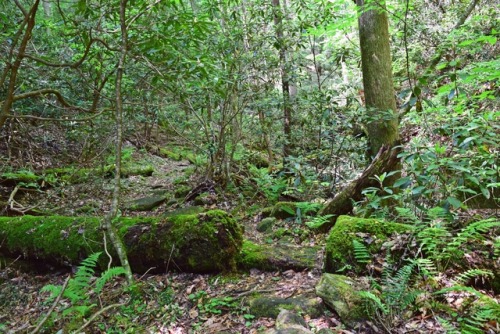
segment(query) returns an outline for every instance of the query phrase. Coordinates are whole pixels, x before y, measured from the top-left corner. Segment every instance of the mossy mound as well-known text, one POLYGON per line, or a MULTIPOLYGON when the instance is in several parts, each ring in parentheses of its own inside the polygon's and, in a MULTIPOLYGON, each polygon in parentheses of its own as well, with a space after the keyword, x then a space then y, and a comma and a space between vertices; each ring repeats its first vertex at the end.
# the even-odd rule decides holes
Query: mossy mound
POLYGON ((265 271, 282 270, 294 269, 298 271, 308 269, 312 269, 316 267, 316 261, 320 247, 294 247, 290 245, 275 244, 273 245, 259 245, 247 240, 243 244, 241 252, 237 258, 238 269, 247 270, 254 268, 265 271))
MULTIPOLYGON (((228 271, 235 270, 235 257, 241 250, 243 228, 226 212, 219 210, 212 210, 205 213, 154 218, 121 218, 115 223, 128 251, 129 261, 134 272, 142 273, 152 268, 154 272, 164 272, 168 270, 179 270, 198 273, 228 271)), ((92 217, 34 216, 23 216, 21 217, 0 217, 0 252, 11 257, 21 256, 26 259, 49 262, 58 265, 76 265, 91 254, 103 250, 103 235, 99 218, 92 217)), ((116 258, 108 241, 108 251, 116 258)))
POLYGON ((394 233, 404 233, 409 231, 413 228, 409 225, 387 222, 376 219, 368 219, 346 216, 340 216, 337 220, 335 225, 331 230, 327 241, 325 259, 325 272, 334 273, 346 268, 352 268, 355 272, 360 273, 365 270, 364 266, 357 263, 354 255, 353 240, 357 240, 361 243, 365 244, 371 254, 379 254, 382 244, 394 233), (369 239, 369 243, 364 241, 369 239))

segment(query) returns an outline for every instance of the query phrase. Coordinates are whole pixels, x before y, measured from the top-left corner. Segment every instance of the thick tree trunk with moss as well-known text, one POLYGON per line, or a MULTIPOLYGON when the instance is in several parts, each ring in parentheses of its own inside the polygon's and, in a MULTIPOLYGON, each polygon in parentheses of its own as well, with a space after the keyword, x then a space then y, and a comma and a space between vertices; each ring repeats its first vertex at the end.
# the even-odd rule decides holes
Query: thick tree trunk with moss
MULTIPOLYGON (((388 24, 384 0, 377 0, 370 2, 369 9, 364 0, 357 0, 356 2, 361 12, 359 19, 359 29, 364 92, 367 114, 367 121, 366 126, 370 143, 370 155, 376 156, 360 177, 355 180, 339 193, 321 210, 320 215, 332 214, 336 216, 349 213, 353 208, 353 202, 362 200, 362 192, 364 188, 380 185, 372 177, 400 169, 398 154, 399 150, 394 147, 398 144, 399 138, 398 119, 393 85, 392 68, 389 39, 388 24)), ((399 176, 396 174, 386 179, 386 185, 392 183, 399 176)), ((334 218, 331 225, 325 227, 331 227, 334 223, 334 218)))
MULTIPOLYGON (((132 270, 137 273, 151 272, 162 273, 170 270, 202 273, 228 271, 234 270, 236 266, 236 257, 241 251, 243 228, 226 212, 219 210, 213 210, 204 213, 194 214, 179 214, 168 217, 150 218, 139 217, 131 218, 122 218, 115 220, 113 226, 127 253, 132 270)), ((35 270, 40 266, 51 267, 72 266, 79 265, 81 261, 93 253, 104 252, 100 259, 100 269, 106 269, 109 260, 105 253, 102 229, 99 218, 91 217, 35 216, 22 216, 20 217, 0 217, 0 255, 32 261, 35 270)), ((116 255, 116 250, 111 248, 107 250, 113 258, 113 265, 121 265, 116 255)))
POLYGON ((395 145, 399 139, 398 120, 396 109, 396 103, 393 85, 392 65, 389 40, 388 21, 385 9, 385 1, 381 0, 370 2, 370 9, 365 5, 364 0, 356 0, 362 15, 358 18, 361 53, 364 92, 368 119, 366 126, 370 143, 370 153, 374 157, 383 145, 395 145))

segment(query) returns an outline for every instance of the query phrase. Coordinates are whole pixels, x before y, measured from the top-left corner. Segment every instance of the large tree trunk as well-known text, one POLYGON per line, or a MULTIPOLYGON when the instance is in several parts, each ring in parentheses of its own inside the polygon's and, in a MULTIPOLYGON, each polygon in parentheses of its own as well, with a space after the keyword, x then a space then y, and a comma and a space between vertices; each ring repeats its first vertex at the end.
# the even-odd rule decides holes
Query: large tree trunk
POLYGON ((370 1, 370 10, 365 7, 364 0, 356 0, 362 12, 359 18, 359 30, 362 64, 363 82, 368 121, 366 126, 370 143, 370 152, 373 157, 383 145, 393 145, 399 140, 398 120, 394 90, 393 86, 392 65, 389 40, 388 21, 385 9, 385 0, 370 1))

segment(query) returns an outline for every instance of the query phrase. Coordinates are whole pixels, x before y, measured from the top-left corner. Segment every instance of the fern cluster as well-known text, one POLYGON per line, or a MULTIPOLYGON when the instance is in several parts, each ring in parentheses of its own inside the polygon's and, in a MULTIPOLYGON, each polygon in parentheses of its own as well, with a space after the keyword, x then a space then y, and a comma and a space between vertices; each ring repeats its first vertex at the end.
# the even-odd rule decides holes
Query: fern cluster
MULTIPOLYGON (((489 270, 473 268, 458 274, 452 279, 452 286, 432 293, 432 287, 427 282, 436 282, 434 278, 445 269, 451 264, 457 265, 462 260, 468 249, 468 245, 480 243, 489 246, 493 245, 493 249, 490 253, 496 260, 500 254, 500 237, 493 240, 487 240, 486 235, 489 231, 500 227, 499 219, 486 219, 468 225, 456 233, 451 230, 439 210, 431 212, 434 218, 430 222, 414 221, 416 228, 414 234, 422 252, 417 252, 417 255, 426 257, 409 260, 404 266, 397 270, 393 269, 390 264, 390 254, 386 259, 381 278, 377 280, 372 277, 372 290, 360 292, 360 296, 365 300, 368 314, 372 315, 371 319, 383 327, 386 332, 390 333, 392 329, 402 318, 405 312, 409 311, 416 301, 429 300, 447 313, 448 317, 436 317, 447 333, 465 333, 470 334, 483 333, 488 323, 493 323, 500 318, 500 304, 495 300, 474 288, 467 286, 471 281, 480 279, 485 280, 494 279, 495 275, 489 270), (439 297, 451 293, 460 293, 467 296, 455 309, 451 306, 439 302, 439 297), (422 282, 426 282, 425 291, 418 288, 422 282)), ((358 263, 365 264, 370 262, 372 257, 367 248, 363 243, 357 240, 352 240, 354 256, 358 263)), ((409 220, 414 220, 410 212, 404 212, 409 220)))
POLYGON ((424 259, 416 259, 410 261, 400 269, 394 272, 389 264, 384 267, 380 284, 373 280, 371 291, 361 291, 360 296, 366 301, 367 313, 371 315, 373 320, 384 328, 388 333, 401 320, 403 313, 407 311, 411 305, 414 305, 417 298, 425 292, 414 287, 413 281, 418 277, 435 275, 436 269, 431 261, 424 259))

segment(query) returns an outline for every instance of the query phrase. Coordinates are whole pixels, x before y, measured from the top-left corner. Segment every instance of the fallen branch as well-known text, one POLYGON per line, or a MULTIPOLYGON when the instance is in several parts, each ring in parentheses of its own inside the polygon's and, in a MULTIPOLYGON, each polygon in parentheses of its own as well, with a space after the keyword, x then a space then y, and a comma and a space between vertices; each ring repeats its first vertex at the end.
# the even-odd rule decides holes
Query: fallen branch
POLYGON ((60 292, 49 310, 45 316, 36 327, 30 334, 37 334, 43 325, 48 319, 54 310, 56 306, 59 302, 70 280, 71 276, 69 274, 65 281, 60 292))
POLYGON ((360 201, 362 198, 362 191, 367 188, 377 186, 378 182, 372 177, 394 170, 395 165, 399 162, 398 155, 400 151, 399 147, 392 147, 385 145, 381 147, 376 156, 371 163, 358 178, 353 181, 339 193, 321 209, 318 215, 323 216, 329 214, 335 215, 330 223, 325 225, 324 228, 328 229, 334 225, 336 218, 340 215, 347 214, 351 212, 353 208, 353 202, 360 201))

